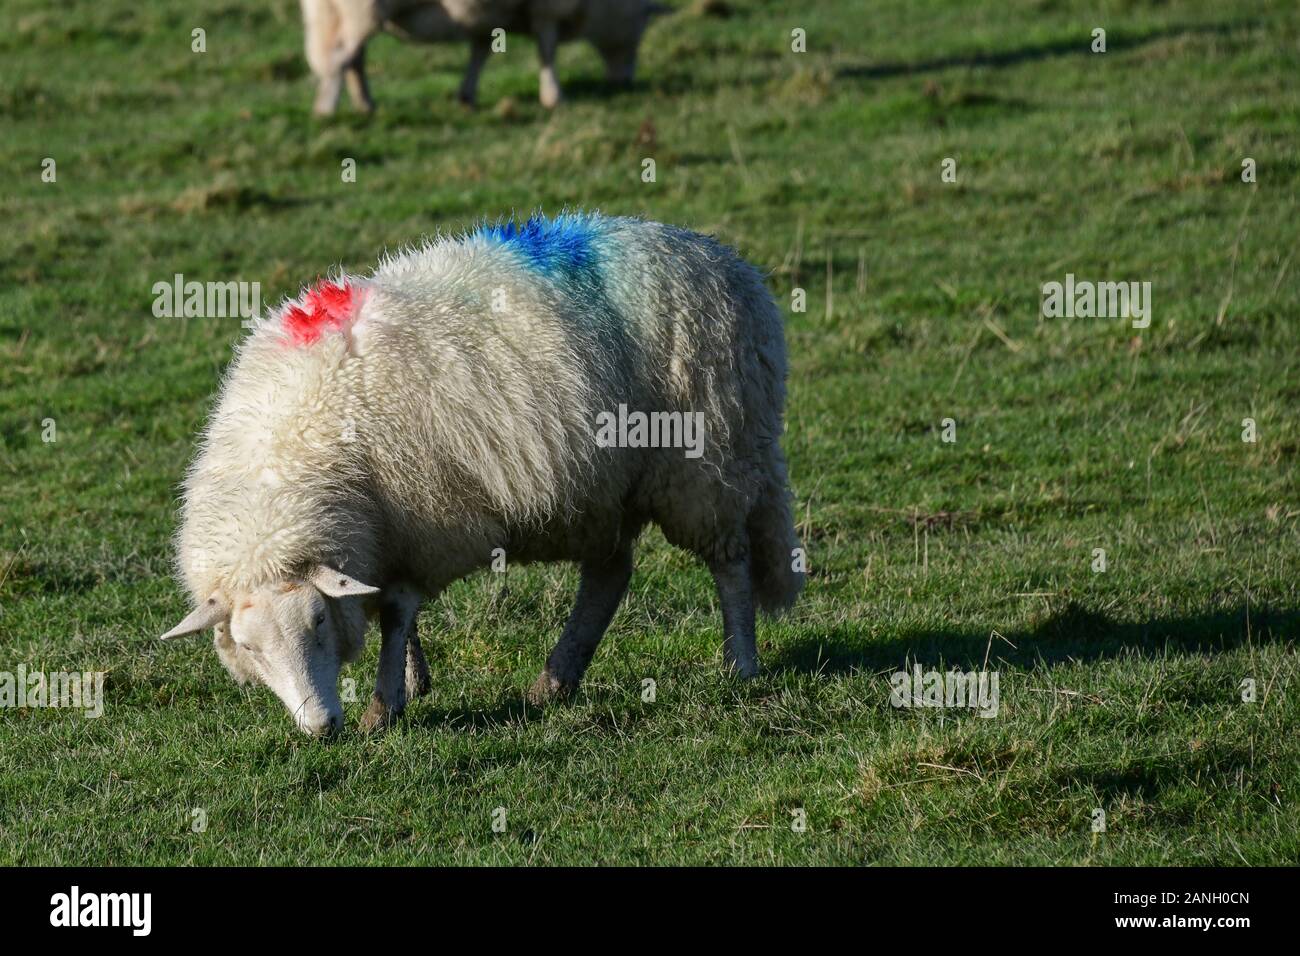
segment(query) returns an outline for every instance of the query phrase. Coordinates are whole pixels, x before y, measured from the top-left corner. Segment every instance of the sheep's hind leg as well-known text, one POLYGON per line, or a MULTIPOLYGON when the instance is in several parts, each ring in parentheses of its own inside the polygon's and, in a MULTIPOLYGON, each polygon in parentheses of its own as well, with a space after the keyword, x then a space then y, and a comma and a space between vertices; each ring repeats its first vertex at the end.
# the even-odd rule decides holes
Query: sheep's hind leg
POLYGON ((407 700, 426 695, 431 691, 431 678, 429 668, 417 632, 416 627, 413 623, 406 652, 405 685, 407 700))
MULTIPOLYGON (((404 711, 408 697, 408 665, 412 642, 418 642, 416 627, 421 601, 419 595, 407 588, 400 586, 384 593, 380 609, 380 621, 382 640, 376 686, 370 706, 361 719, 361 728, 366 731, 383 729, 404 711)), ((421 650, 418 657, 423 661, 423 655, 421 650)))
POLYGON ((528 695, 531 702, 540 705, 550 700, 570 695, 578 686, 628 586, 632 571, 632 549, 628 546, 612 558, 604 561, 583 561, 580 585, 576 602, 559 640, 549 656, 545 668, 532 686, 528 695))
POLYGON ((752 593, 749 560, 747 556, 731 561, 710 563, 710 567, 719 595, 724 625, 724 657, 728 670, 743 678, 752 678, 758 674, 758 665, 755 628, 755 608, 752 593))

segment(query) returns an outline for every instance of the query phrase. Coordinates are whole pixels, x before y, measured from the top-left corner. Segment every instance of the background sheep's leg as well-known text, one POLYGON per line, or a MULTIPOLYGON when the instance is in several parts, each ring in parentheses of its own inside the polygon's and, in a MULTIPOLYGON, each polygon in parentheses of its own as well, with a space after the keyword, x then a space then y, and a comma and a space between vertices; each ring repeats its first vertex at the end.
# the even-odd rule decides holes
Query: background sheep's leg
POLYGON ((345 66, 344 74, 350 98, 355 108, 364 113, 370 113, 373 109, 373 100, 370 93, 365 72, 365 47, 363 42, 353 57, 345 66))
POLYGON ((617 86, 629 86, 633 83, 635 75, 637 55, 637 49, 635 45, 630 47, 603 47, 597 49, 605 63, 607 82, 617 86))
POLYGON ((302 0, 302 10, 304 17, 306 58, 317 80, 317 91, 313 108, 316 115, 328 115, 334 112, 341 88, 342 79, 340 67, 334 61, 334 51, 337 46, 340 28, 340 18, 332 3, 327 0, 302 0))
POLYGON ((755 614, 748 555, 738 560, 711 563, 710 567, 719 595, 724 625, 724 658, 728 668, 738 676, 745 678, 756 676, 758 668, 755 627, 755 614))
POLYGON ((335 110, 345 77, 351 99, 358 110, 369 113, 373 106, 364 70, 364 54, 366 41, 379 27, 375 4, 351 3, 336 4, 327 0, 303 0, 302 5, 306 29, 306 49, 308 61, 319 83, 313 111, 319 116, 331 115, 335 110))
POLYGON ((530 690, 529 699, 539 705, 553 698, 567 695, 575 691, 628 587, 632 571, 632 554, 629 546, 612 559, 598 562, 587 561, 582 564, 581 581, 576 602, 559 640, 549 656, 545 668, 530 690))
POLYGON ((319 75, 317 93, 313 106, 313 112, 318 116, 329 116, 333 114, 336 108, 341 88, 341 75, 335 71, 319 75))
POLYGON ((541 62, 539 89, 539 100, 544 107, 551 108, 557 106, 561 98, 561 90, 555 70, 554 63, 558 42, 558 24, 553 20, 538 19, 533 26, 538 46, 539 58, 541 62))
POLYGON ((375 5, 370 3, 344 3, 339 6, 340 22, 338 47, 332 53, 336 72, 340 75, 346 75, 350 96, 357 109, 368 114, 373 108, 364 72, 364 55, 366 42, 379 26, 375 5))
POLYGON ((407 588, 399 586, 385 593, 380 609, 380 622, 382 638, 376 686, 372 701, 361 721, 361 729, 366 730, 382 729, 403 712, 407 701, 407 663, 410 644, 414 636, 421 602, 419 595, 407 588))
POLYGON ((491 52, 491 39, 486 36, 471 37, 471 51, 470 60, 458 92, 458 99, 466 106, 474 106, 476 102, 479 77, 486 61, 491 52))

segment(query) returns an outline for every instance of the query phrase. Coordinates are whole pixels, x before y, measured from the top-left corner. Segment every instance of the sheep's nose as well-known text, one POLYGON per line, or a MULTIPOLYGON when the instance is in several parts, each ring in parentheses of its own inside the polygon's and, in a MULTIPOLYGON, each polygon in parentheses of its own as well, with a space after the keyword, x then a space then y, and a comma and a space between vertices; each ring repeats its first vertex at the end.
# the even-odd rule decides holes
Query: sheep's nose
POLYGON ((326 737, 334 735, 341 731, 343 723, 342 715, 337 714, 331 714, 318 724, 302 724, 303 729, 309 734, 318 737, 326 737))

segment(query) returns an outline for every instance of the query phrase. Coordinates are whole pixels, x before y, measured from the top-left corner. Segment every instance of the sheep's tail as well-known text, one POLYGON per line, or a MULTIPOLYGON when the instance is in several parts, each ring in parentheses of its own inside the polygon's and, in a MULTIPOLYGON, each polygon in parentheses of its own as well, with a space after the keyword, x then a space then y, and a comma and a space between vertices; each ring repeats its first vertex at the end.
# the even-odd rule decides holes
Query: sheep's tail
POLYGON ((747 520, 751 557, 751 581, 758 607, 768 615, 779 615, 793 605, 804 583, 806 565, 794 527, 785 461, 779 447, 774 447, 774 453, 768 477, 747 520))

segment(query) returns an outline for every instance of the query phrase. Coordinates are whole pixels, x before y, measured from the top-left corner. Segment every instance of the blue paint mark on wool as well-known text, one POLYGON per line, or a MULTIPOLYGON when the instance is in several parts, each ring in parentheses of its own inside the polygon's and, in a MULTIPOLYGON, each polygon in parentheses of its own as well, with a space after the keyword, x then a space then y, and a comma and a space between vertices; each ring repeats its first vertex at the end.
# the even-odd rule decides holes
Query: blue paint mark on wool
POLYGON ((547 276, 561 275, 567 278, 573 278, 594 264, 595 256, 592 244, 593 234, 591 217, 565 214, 549 219, 539 214, 534 214, 520 226, 513 221, 480 226, 472 235, 496 241, 516 250, 531 266, 547 276))

